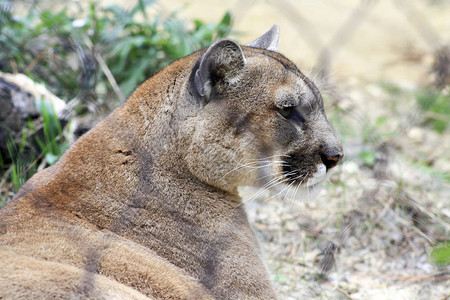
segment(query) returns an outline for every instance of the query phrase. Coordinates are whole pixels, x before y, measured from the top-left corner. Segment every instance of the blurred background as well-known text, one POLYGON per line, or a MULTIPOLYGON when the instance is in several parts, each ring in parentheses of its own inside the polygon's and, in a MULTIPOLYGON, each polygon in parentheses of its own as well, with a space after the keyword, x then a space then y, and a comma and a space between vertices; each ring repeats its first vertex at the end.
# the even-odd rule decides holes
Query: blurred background
POLYGON ((296 0, 189 1, 185 0, 43 1, 0 1, 0 208, 13 198, 20 186, 36 172, 54 163, 75 140, 126 99, 136 86, 172 61, 205 47, 222 37, 230 37, 244 44, 263 34, 274 24, 279 25, 281 37, 279 51, 289 58, 318 85, 323 94, 328 117, 344 144, 345 159, 316 199, 296 199, 288 193, 275 194, 268 190, 243 188, 241 192, 273 277, 282 299, 450 299, 450 137, 448 126, 450 115, 450 0, 296 0))

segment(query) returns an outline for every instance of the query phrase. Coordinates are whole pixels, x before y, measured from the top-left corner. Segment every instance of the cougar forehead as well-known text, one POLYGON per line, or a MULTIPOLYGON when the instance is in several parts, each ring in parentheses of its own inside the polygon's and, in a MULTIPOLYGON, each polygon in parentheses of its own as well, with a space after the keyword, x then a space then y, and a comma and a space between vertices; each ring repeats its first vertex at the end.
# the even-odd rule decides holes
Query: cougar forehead
POLYGON ((273 108, 279 108, 289 106, 301 106, 304 112, 311 110, 318 105, 322 106, 322 99, 314 84, 290 61, 280 54, 256 49, 247 48, 243 50, 246 55, 247 64, 239 76, 240 80, 234 84, 230 85, 227 91, 219 96, 228 98, 227 105, 234 105, 244 111, 252 109, 254 113, 265 113, 264 109, 268 107, 273 108))

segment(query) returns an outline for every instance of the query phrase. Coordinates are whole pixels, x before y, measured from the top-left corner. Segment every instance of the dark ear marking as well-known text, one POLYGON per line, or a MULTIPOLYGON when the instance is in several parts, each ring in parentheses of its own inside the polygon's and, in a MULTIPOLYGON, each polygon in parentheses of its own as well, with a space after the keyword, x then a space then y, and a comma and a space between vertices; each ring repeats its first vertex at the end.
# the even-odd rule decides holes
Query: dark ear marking
POLYGON ((201 97, 205 97, 208 101, 213 88, 218 90, 220 92, 229 85, 238 81, 240 72, 246 64, 246 59, 240 46, 235 42, 229 39, 222 39, 210 46, 206 52, 202 56, 199 61, 200 63, 194 77, 195 87, 201 97))
POLYGON ((268 31, 260 37, 253 41, 247 44, 246 46, 248 46, 256 48, 264 49, 276 52, 278 51, 279 39, 279 28, 277 25, 273 25, 269 31, 268 31))

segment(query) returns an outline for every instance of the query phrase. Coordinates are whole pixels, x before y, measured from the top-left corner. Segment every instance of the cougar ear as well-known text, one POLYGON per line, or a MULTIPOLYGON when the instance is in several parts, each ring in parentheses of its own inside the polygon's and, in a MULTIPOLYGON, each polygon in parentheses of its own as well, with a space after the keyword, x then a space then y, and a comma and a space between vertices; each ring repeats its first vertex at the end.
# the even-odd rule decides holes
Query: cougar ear
POLYGON ((279 39, 279 28, 277 25, 273 25, 269 31, 268 31, 260 37, 253 41, 247 44, 246 46, 248 46, 256 48, 264 49, 277 52, 278 51, 279 39))
POLYGON ((240 46, 235 42, 229 39, 222 39, 211 45, 208 50, 204 53, 200 59, 198 68, 195 74, 195 87, 200 95, 208 100, 213 88, 219 92, 223 92, 229 85, 237 82, 241 71, 246 64, 246 59, 240 46))

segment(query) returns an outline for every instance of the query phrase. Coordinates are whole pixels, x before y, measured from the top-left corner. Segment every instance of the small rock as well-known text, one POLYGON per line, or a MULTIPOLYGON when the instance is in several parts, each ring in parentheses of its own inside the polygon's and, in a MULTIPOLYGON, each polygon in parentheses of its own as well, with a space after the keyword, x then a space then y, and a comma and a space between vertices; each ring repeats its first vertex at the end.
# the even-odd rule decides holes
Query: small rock
POLYGON ((357 163, 353 161, 347 161, 343 163, 342 170, 344 174, 354 174, 359 172, 359 167, 357 163))
POLYGON ((359 289, 357 285, 353 283, 344 282, 340 282, 339 281, 338 286, 345 291, 350 294, 355 293, 359 291, 359 289))
POLYGON ((408 136, 412 141, 420 143, 424 141, 425 134, 424 130, 418 127, 413 127, 409 130, 408 135, 408 136))

